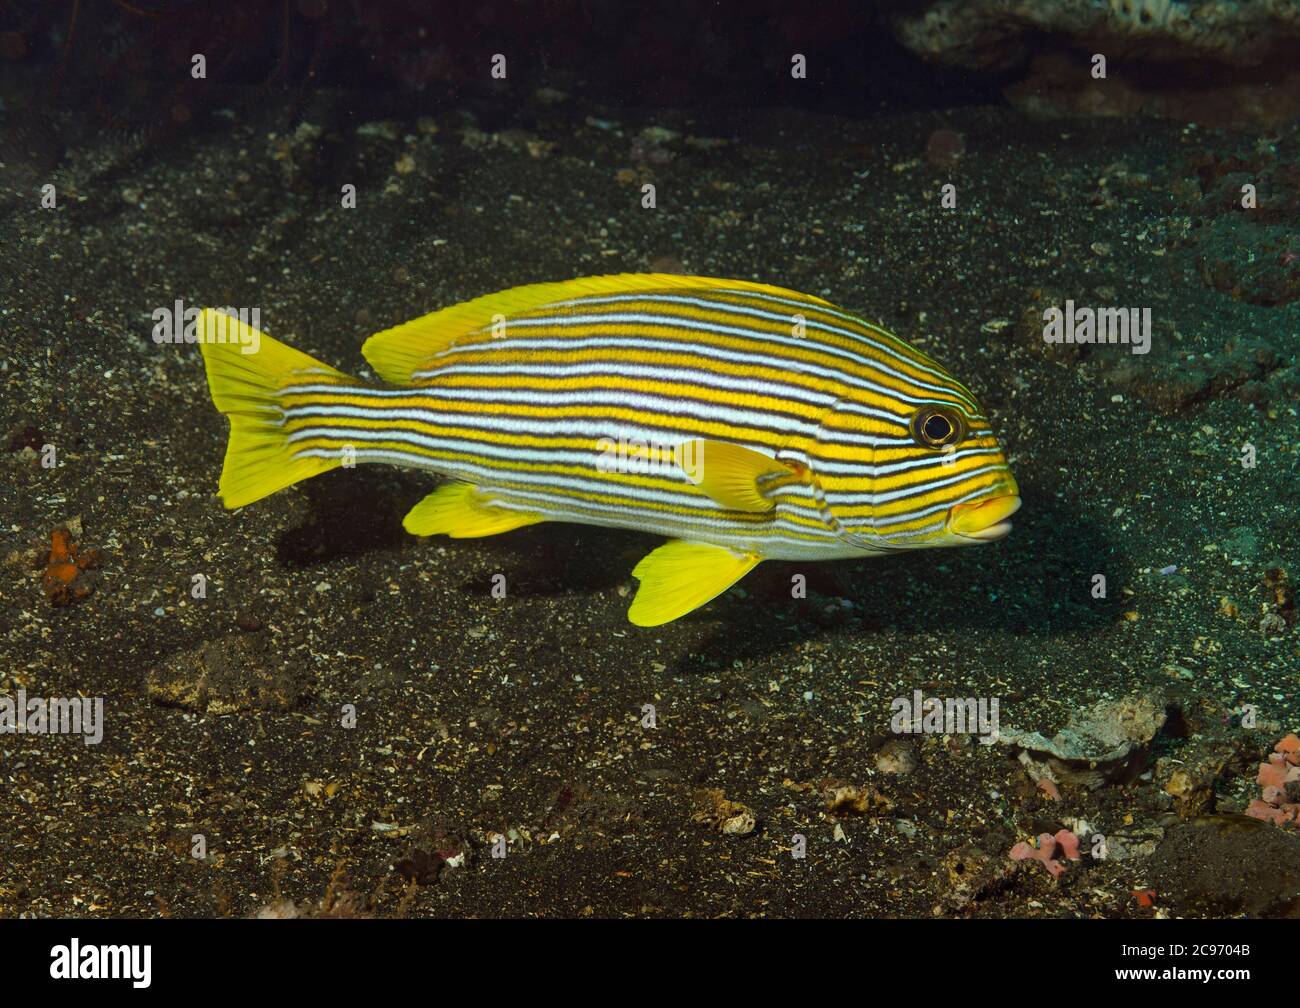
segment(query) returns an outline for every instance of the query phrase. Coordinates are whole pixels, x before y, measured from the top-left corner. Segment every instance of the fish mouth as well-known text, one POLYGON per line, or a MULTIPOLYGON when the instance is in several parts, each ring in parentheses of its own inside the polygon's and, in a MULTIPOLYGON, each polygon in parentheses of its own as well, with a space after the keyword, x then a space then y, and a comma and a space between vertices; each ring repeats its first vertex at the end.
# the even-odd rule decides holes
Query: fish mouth
POLYGON ((1020 508, 1022 502, 1018 494, 1011 493, 955 505, 950 509, 947 524, 950 531, 965 538, 983 542, 997 541, 1010 533, 1012 526, 1006 519, 1020 508))

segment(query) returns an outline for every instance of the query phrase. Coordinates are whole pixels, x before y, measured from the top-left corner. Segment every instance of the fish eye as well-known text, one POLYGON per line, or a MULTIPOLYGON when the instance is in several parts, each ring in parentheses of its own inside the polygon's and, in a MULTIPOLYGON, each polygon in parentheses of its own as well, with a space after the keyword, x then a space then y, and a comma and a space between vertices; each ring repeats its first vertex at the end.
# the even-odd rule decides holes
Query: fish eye
POLYGON ((940 407, 924 407, 912 417, 911 429, 915 440, 924 447, 939 448, 954 444, 961 440, 964 434, 964 429, 960 416, 953 410, 940 407))

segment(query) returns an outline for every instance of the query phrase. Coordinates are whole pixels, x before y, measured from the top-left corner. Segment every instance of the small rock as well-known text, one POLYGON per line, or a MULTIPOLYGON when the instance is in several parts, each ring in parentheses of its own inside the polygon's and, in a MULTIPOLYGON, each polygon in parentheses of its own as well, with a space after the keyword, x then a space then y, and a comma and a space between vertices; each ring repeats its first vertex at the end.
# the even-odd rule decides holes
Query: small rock
POLYGON ((939 168, 950 167, 960 160, 965 152, 965 142, 961 134, 951 129, 941 128, 931 132, 926 145, 926 157, 930 164, 939 168))
POLYGON ((883 744, 875 756, 876 769, 882 773, 898 775, 905 775, 914 772, 919 764, 919 760, 915 747, 909 742, 898 739, 891 739, 883 744))
POLYGON ((873 815, 890 811, 894 806, 894 802, 888 797, 869 785, 861 786, 846 782, 830 781, 823 787, 822 794, 828 813, 838 816, 861 815, 873 815))
POLYGON ((692 821, 710 826, 714 830, 727 835, 743 836, 753 832, 757 824, 757 819, 753 812, 744 804, 727 799, 721 789, 707 789, 697 795, 697 808, 692 821))
POLYGON ((944 908, 950 910, 961 910, 1009 878, 1014 870, 1014 865, 1006 859, 993 856, 973 844, 967 844, 945 854, 941 864, 944 889, 941 895, 941 901, 944 908))
POLYGON ((277 657, 270 652, 268 643, 249 634, 235 633, 173 656, 164 663, 149 670, 145 678, 146 695, 156 704, 211 714, 224 714, 250 710, 288 710, 298 705, 304 693, 293 676, 279 667, 277 657))

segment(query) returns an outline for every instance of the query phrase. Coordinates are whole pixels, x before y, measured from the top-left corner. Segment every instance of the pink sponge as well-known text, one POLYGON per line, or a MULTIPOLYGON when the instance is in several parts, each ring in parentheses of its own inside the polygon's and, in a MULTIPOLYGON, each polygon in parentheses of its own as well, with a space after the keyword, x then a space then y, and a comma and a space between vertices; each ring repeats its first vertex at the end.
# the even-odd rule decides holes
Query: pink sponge
POLYGON ((1263 787, 1274 787, 1283 788, 1288 781, 1300 779, 1300 767, 1290 765, 1282 754, 1276 752, 1269 755, 1269 762, 1260 764, 1257 782, 1263 787))
POLYGON ((1246 815, 1282 826, 1300 824, 1300 803, 1286 803, 1286 784, 1300 779, 1300 739, 1292 732, 1277 743, 1267 762, 1260 764, 1256 781, 1261 787, 1261 799, 1253 800, 1245 810, 1246 815))
POLYGON ((1059 878, 1064 871, 1064 866, 1057 859, 1062 857, 1075 861, 1080 860, 1079 838, 1067 829, 1061 829, 1055 835, 1044 833, 1039 835, 1036 847, 1024 842, 1017 843, 1010 851, 1011 860, 1038 860, 1044 867, 1054 878, 1059 878))

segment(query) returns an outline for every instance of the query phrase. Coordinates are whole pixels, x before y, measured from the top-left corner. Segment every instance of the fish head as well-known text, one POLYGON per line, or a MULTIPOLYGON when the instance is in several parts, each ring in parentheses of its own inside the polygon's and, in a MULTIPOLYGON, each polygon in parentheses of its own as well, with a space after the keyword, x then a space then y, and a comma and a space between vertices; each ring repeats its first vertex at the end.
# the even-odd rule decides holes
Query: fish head
POLYGON ((857 396, 837 402, 821 422, 813 471, 824 518, 841 539, 868 552, 982 544, 1002 539, 1012 530, 1009 518, 1020 506, 1019 488, 988 418, 970 393, 954 379, 950 388, 926 389, 926 396, 857 396))

